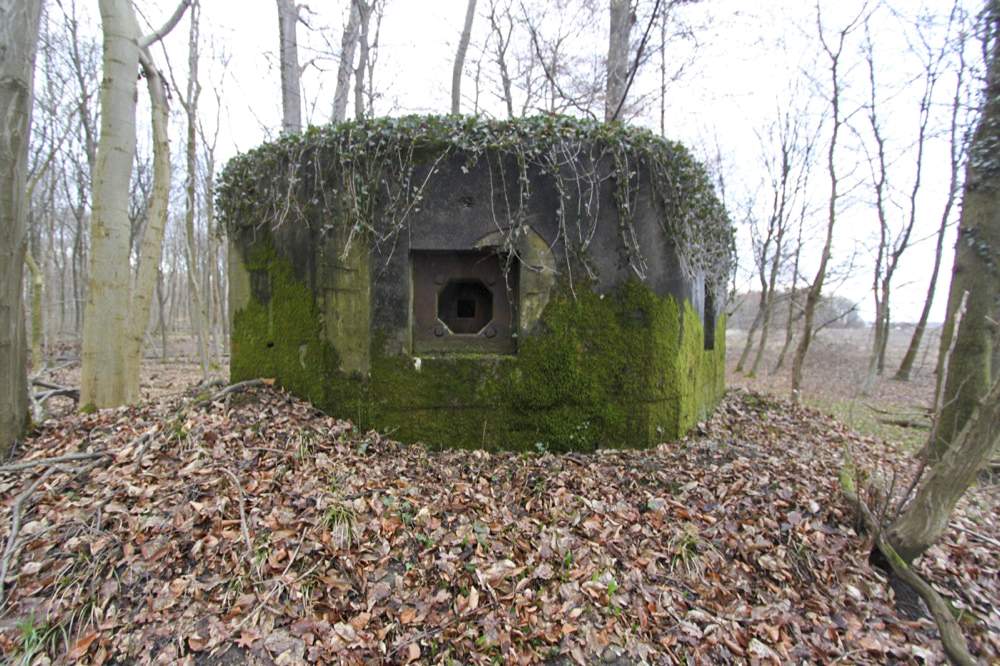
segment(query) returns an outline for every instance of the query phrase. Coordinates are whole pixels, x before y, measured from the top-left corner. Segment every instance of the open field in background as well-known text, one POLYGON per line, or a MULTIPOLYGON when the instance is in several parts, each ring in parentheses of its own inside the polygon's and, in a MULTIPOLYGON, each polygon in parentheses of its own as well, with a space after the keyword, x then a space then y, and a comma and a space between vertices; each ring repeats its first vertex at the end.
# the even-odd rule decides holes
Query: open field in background
MULTIPOLYGON (((830 414, 863 434, 898 442, 908 450, 922 445, 928 432, 925 428, 912 426, 902 427, 888 421, 913 421, 918 425, 927 425, 926 411, 932 407, 935 384, 934 368, 936 363, 940 330, 936 328, 927 331, 910 379, 906 382, 892 380, 912 337, 912 327, 891 331, 887 349, 885 375, 877 378, 870 395, 862 395, 859 390, 868 365, 873 332, 868 328, 822 330, 814 338, 805 364, 802 403, 830 414)), ((727 334, 727 386, 767 393, 786 399, 790 397, 791 387, 790 367, 796 341, 787 353, 784 367, 776 373, 772 372, 784 339, 783 331, 771 338, 756 378, 733 372, 746 340, 746 330, 729 330, 727 334)))

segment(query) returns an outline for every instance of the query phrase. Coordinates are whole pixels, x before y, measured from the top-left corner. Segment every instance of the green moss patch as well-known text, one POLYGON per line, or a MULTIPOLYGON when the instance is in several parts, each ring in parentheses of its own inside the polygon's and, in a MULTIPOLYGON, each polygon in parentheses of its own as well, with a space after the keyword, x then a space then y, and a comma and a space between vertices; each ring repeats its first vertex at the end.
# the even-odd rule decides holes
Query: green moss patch
POLYGON ((331 415, 351 419, 364 428, 376 428, 404 441, 420 441, 434 448, 453 447, 513 450, 592 451, 598 448, 646 447, 681 436, 721 397, 724 349, 704 350, 701 320, 690 306, 656 296, 651 289, 634 279, 605 297, 578 287, 575 299, 564 289, 558 290, 543 313, 537 333, 521 341, 516 355, 460 355, 416 357, 386 354, 377 334, 369 377, 340 371, 337 352, 323 337, 322 318, 309 289, 293 277, 287 263, 268 252, 258 252, 247 266, 255 286, 248 304, 235 315, 233 340, 232 381, 271 375, 288 390, 306 398, 331 415))

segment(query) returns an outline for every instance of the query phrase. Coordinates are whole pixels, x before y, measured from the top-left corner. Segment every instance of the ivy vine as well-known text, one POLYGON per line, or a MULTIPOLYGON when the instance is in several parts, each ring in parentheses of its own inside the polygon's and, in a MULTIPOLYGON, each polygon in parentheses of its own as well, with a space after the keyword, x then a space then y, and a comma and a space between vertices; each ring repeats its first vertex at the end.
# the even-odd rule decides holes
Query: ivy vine
POLYGON ((321 218, 343 224, 348 233, 345 253, 358 235, 375 244, 394 243, 421 205, 427 185, 434 178, 439 161, 455 156, 463 157, 470 166, 487 159, 491 180, 506 193, 511 176, 516 178, 517 201, 507 203, 507 250, 515 248, 533 192, 533 173, 554 181, 561 203, 555 212, 566 254, 575 253, 583 265, 600 216, 600 184, 612 180, 622 242, 632 268, 640 278, 645 278, 645 265, 634 222, 640 188, 649 187, 665 234, 674 241, 688 276, 701 271, 715 290, 723 290, 734 252, 734 230, 703 167, 681 145, 639 128, 562 116, 546 115, 501 121, 463 116, 415 116, 369 119, 306 129, 261 146, 231 160, 222 173, 216 195, 220 221, 234 235, 243 230, 321 218), (517 174, 508 174, 502 157, 514 158, 517 174))

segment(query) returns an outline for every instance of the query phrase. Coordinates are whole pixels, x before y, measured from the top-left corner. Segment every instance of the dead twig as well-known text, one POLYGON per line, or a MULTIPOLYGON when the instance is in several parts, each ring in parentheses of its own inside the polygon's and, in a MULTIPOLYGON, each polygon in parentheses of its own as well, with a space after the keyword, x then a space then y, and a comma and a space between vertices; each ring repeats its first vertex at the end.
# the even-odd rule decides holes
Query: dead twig
POLYGON ((933 411, 929 408, 913 407, 908 411, 881 408, 864 401, 863 405, 871 411, 881 415, 890 416, 901 418, 929 418, 933 416, 933 411))
POLYGON ((154 430, 148 430, 130 445, 135 447, 141 443, 144 444, 136 456, 136 460, 132 470, 133 476, 139 472, 141 463, 144 456, 150 447, 153 441, 153 436, 154 430))
MULTIPOLYGON (((267 608, 267 604, 276 593, 281 589, 286 586, 283 582, 284 577, 287 575, 299 552, 301 547, 301 542, 293 553, 280 576, 271 580, 275 583, 271 588, 265 598, 259 602, 252 612, 247 615, 236 625, 235 629, 238 630, 242 628, 246 622, 257 616, 261 610, 267 608)), ((295 578, 290 585, 294 585, 308 576, 319 566, 318 561, 306 571, 295 578)))
POLYGON ((1000 541, 978 531, 964 527, 963 532, 989 544, 998 549, 1000 549, 1000 541))
POLYGON ((246 547, 246 558, 248 563, 253 564, 253 546, 249 531, 245 508, 245 496, 238 478, 232 471, 225 467, 219 466, 218 468, 230 477, 238 493, 241 530, 243 535, 246 547))
POLYGON ((10 531, 0 564, 0 604, 4 602, 6 592, 4 586, 9 567, 16 551, 21 524, 21 517, 23 504, 34 492, 42 484, 55 472, 65 470, 60 465, 53 465, 48 468, 22 493, 17 498, 12 508, 12 519, 10 531))
POLYGON ((106 457, 111 457, 115 454, 107 451, 78 453, 55 457, 37 459, 0 466, 0 473, 7 472, 17 471, 33 467, 47 465, 57 465, 61 463, 78 461, 83 460, 89 460, 106 457))
POLYGON ((461 615, 456 615, 447 622, 420 633, 396 645, 393 649, 387 656, 390 657, 411 644, 416 643, 440 632, 457 622, 461 620, 468 620, 470 616, 477 615, 497 605, 500 600, 495 600, 477 608, 471 612, 461 615))

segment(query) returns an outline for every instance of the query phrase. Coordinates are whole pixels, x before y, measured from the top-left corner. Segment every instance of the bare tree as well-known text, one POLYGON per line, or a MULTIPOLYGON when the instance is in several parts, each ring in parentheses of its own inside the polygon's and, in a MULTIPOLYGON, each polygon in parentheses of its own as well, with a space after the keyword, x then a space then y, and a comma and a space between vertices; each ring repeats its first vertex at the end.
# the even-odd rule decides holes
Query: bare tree
POLYGON ((0 5, 0 112, 5 120, 0 136, 0 223, 6 231, 0 247, 0 455, 6 454, 20 434, 26 419, 28 402, 26 368, 25 327, 22 288, 26 235, 27 198, 25 188, 31 117, 34 66, 42 4, 41 0, 1 0, 0 5))
POLYGON ((344 29, 341 44, 339 59, 338 72, 331 119, 334 122, 343 122, 346 118, 346 111, 350 94, 350 81, 355 51, 358 42, 360 27, 360 13, 358 4, 352 0, 350 4, 349 17, 344 29))
POLYGON ((201 290, 198 279, 199 269, 197 258, 197 237, 195 227, 197 211, 197 150, 198 104, 201 91, 201 85, 198 79, 199 49, 200 7, 196 0, 190 10, 190 22, 188 60, 188 77, 185 95, 179 95, 186 116, 187 128, 186 141, 185 212, 185 232, 187 240, 188 288, 194 307, 195 329, 203 377, 207 380, 209 372, 208 345, 207 338, 209 334, 205 301, 206 295, 201 290))
POLYGON ((460 111, 461 91, 461 81, 466 54, 471 36, 472 27, 475 15, 476 7, 476 0, 468 0, 468 3, 465 20, 458 46, 453 70, 452 83, 452 91, 451 114, 458 114, 460 111))
POLYGON ((139 359, 160 254, 169 191, 170 171, 165 87, 147 49, 177 25, 189 3, 184 0, 162 28, 141 37, 132 4, 127 0, 100 0, 100 5, 105 42, 103 80, 101 90, 101 132, 93 184, 93 221, 86 311, 84 323, 81 404, 100 407, 117 406, 139 398, 139 359), (136 75, 141 64, 149 91, 152 110, 154 154, 154 187, 147 226, 141 242, 140 257, 134 278, 129 264, 130 230, 128 215, 129 184, 136 147, 135 112, 137 97, 136 75))
POLYGON ((817 2, 816 15, 818 36, 821 47, 829 62, 830 87, 831 131, 827 154, 827 169, 830 181, 830 190, 825 238, 817 270, 807 292, 803 315, 803 332, 792 361, 792 399, 798 401, 802 384, 803 364, 813 337, 816 309, 819 303, 830 260, 838 206, 840 179, 836 154, 840 132, 845 121, 841 105, 841 62, 847 37, 862 23, 868 12, 867 1, 856 16, 844 27, 838 30, 833 40, 828 40, 820 7, 817 2))
POLYGON ((301 129, 301 90, 297 35, 297 27, 299 19, 298 9, 293 0, 276 0, 278 12, 282 113, 282 124, 283 132, 294 132, 301 129))
MULTIPOLYGON (((872 391, 876 376, 882 374, 891 321, 890 297, 893 280, 904 252, 909 248, 919 211, 917 199, 921 189, 925 149, 929 133, 936 87, 948 52, 947 38, 941 46, 931 45, 925 37, 922 41, 923 72, 920 81, 923 87, 919 101, 915 141, 907 147, 912 156, 914 175, 906 200, 902 202, 894 202, 892 194, 898 187, 891 184, 893 177, 887 153, 889 148, 882 121, 882 102, 879 97, 880 86, 876 83, 875 45, 869 26, 866 22, 863 52, 867 68, 869 100, 866 106, 866 114, 874 145, 874 154, 869 153, 868 158, 875 198, 875 210, 879 223, 879 238, 874 269, 873 288, 875 307, 874 336, 868 367, 860 388, 863 395, 872 391), (890 219, 890 209, 902 210, 903 222, 894 226, 890 219)), ((897 94, 889 89, 888 94, 897 94)))
POLYGON ((501 10, 497 0, 490 0, 490 11, 488 17, 490 25, 490 42, 492 46, 492 56, 497 66, 500 75, 501 91, 500 96, 504 103, 509 118, 514 118, 513 84, 509 63, 510 56, 508 53, 511 47, 514 26, 510 11, 511 7, 510 0, 505 5, 501 10))
POLYGON ((937 233, 933 266, 923 307, 906 352, 893 379, 903 381, 909 380, 927 325, 937 286, 943 252, 945 236, 952 214, 959 187, 960 168, 965 159, 968 135, 960 128, 960 113, 963 107, 963 100, 965 92, 967 65, 965 56, 966 38, 965 16, 955 17, 958 6, 953 7, 951 20, 958 19, 959 23, 955 48, 956 65, 955 70, 955 87, 951 102, 948 126, 949 164, 948 187, 937 233))
POLYGON ((787 235, 793 226, 796 209, 805 205, 806 187, 812 163, 816 133, 807 127, 808 109, 796 109, 795 92, 786 107, 778 109, 778 119, 763 133, 758 133, 769 185, 770 207, 764 224, 752 226, 755 265, 760 288, 758 309, 736 368, 738 372, 742 371, 754 346, 754 334, 759 328, 760 338, 748 375, 756 375, 768 342, 772 316, 776 305, 778 276, 788 256, 787 235))
POLYGON ((628 66, 631 32, 635 19, 630 0, 609 0, 610 25, 607 64, 607 79, 604 116, 606 123, 616 119, 626 96, 628 79, 628 66))

